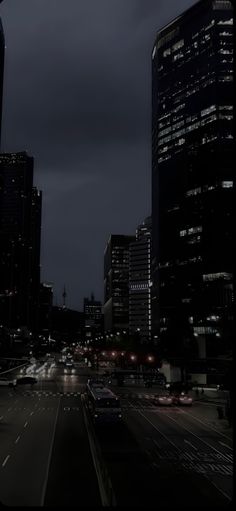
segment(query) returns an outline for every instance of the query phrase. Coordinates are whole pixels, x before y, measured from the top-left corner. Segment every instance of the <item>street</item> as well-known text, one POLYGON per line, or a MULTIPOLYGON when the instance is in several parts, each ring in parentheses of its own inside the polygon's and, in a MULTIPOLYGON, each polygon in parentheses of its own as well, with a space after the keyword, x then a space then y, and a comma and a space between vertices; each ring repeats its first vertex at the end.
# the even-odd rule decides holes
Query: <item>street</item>
MULTIPOLYGON (((152 505, 156 503, 165 506, 173 504, 186 506, 193 505, 227 505, 232 498, 232 476, 233 454, 231 433, 211 425, 210 418, 215 412, 213 406, 196 401, 191 408, 169 407, 159 407, 154 404, 154 391, 132 387, 121 388, 113 386, 112 390, 120 396, 123 416, 122 424, 99 425, 94 427, 94 434, 107 468, 118 505, 152 505)), ((84 392, 89 370, 76 366, 76 374, 65 376, 63 367, 55 367, 50 373, 40 376, 37 384, 33 387, 21 385, 15 390, 0 387, 0 502, 12 506, 69 506, 82 505, 86 506, 101 505, 101 493, 88 431, 81 396, 84 392)))

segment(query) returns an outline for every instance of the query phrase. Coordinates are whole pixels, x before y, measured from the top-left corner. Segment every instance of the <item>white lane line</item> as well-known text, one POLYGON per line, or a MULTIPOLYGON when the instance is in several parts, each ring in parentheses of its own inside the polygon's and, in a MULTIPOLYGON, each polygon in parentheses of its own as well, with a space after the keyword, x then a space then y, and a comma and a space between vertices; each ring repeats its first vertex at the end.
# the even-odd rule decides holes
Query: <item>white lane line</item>
POLYGON ((168 442, 169 443, 176 449, 179 451, 181 451, 181 449, 175 444, 163 433, 159 430, 160 429, 155 426, 157 425, 154 425, 150 419, 148 419, 139 409, 138 413, 146 419, 154 428, 155 429, 165 438, 168 442))
POLYGON ((194 450, 198 451, 198 450, 192 443, 185 439, 184 438, 184 442, 190 445, 194 450))
POLYGON ((57 413, 56 413, 54 425, 53 430, 51 443, 48 458, 46 472, 45 478, 42 491, 41 501, 40 506, 42 507, 44 506, 44 502, 46 491, 49 473, 49 471, 51 459, 53 447, 55 435, 57 422, 58 418, 59 411, 61 398, 59 398, 58 403, 57 413))
POLYGON ((30 415, 31 416, 35 413, 33 412, 31 412, 30 415))
POLYGON ((233 448, 232 448, 228 445, 223 442, 219 441, 219 443, 223 446, 224 446, 233 451, 233 448))
POLYGON ((207 428, 212 430, 216 432, 220 435, 230 440, 232 439, 228 436, 224 434, 217 429, 214 428, 205 422, 195 416, 194 415, 179 408, 179 410, 181 410, 183 414, 189 415, 191 417, 202 424, 207 428))
POLYGON ((20 434, 15 441, 16 445, 17 444, 20 438, 20 434))
POLYGON ((176 420, 172 417, 166 414, 167 417, 176 423, 177 423, 180 428, 182 428, 195 437, 203 443, 219 454, 228 462, 230 461, 227 455, 225 455, 210 444, 204 440, 196 434, 192 432, 192 431, 181 424, 176 420))
POLYGON ((25 428, 28 424, 28 422, 25 422, 24 427, 25 428))
POLYGON ((8 412, 9 411, 13 408, 9 407, 11 408, 8 408, 8 412))
POLYGON ((2 462, 2 467, 4 467, 5 466, 7 462, 10 457, 10 455, 7 455, 3 463, 2 462))
POLYGON ((4 416, 2 416, 1 415, 0 420, 3 419, 4 416))

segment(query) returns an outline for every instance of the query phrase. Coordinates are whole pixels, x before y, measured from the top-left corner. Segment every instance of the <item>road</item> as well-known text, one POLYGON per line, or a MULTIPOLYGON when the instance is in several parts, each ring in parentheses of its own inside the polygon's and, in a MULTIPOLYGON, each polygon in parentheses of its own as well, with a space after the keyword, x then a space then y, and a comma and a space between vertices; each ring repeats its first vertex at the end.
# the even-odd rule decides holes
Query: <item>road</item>
POLYGON ((4 505, 13 506, 83 505, 90 506, 99 506, 101 502, 96 473, 94 467, 89 445, 87 432, 83 416, 80 396, 81 385, 75 375, 75 382, 63 377, 62 371, 56 369, 49 377, 45 376, 33 390, 20 387, 15 391, 0 387, 0 500, 4 505))
MULTIPOLYGON (((229 434, 211 426, 208 417, 212 412, 212 407, 195 402, 192 408, 166 407, 161 408, 154 405, 152 392, 138 388, 114 388, 120 396, 123 412, 123 421, 122 425, 97 426, 93 432, 111 481, 118 505, 144 506, 156 504, 165 506, 174 505, 227 505, 232 498, 232 440, 229 434)), ((39 382, 34 388, 20 387, 15 391, 0 387, 0 501, 11 506, 67 506, 81 505, 86 506, 101 505, 100 487, 94 464, 94 454, 91 450, 81 395, 84 391, 88 370, 78 366, 74 375, 66 375, 63 368, 57 367, 39 378, 39 382)))

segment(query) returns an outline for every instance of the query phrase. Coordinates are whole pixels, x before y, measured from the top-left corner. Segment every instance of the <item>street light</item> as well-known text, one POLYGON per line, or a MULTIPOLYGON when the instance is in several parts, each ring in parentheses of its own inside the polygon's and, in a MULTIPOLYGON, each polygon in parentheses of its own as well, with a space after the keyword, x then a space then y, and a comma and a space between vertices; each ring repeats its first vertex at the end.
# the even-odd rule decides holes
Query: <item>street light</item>
POLYGON ((133 362, 134 361, 136 360, 136 356, 135 355, 131 355, 130 358, 133 362))
POLYGON ((153 362, 154 361, 154 357, 150 355, 147 357, 148 362, 153 362))

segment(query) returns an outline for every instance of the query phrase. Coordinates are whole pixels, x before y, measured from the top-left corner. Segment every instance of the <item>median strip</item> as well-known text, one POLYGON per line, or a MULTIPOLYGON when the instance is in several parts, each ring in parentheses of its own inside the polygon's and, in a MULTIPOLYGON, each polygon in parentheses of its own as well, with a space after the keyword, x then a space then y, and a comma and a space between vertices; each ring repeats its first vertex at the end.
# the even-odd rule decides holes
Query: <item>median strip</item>
POLYGON ((107 469, 103 461, 101 452, 94 433, 92 424, 90 416, 87 413, 87 407, 85 401, 84 395, 81 395, 82 406, 85 424, 87 430, 89 443, 93 461, 97 477, 98 483, 102 504, 102 506, 108 507, 109 506, 116 506, 116 499, 108 473, 107 469))

